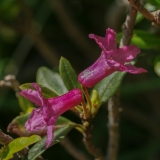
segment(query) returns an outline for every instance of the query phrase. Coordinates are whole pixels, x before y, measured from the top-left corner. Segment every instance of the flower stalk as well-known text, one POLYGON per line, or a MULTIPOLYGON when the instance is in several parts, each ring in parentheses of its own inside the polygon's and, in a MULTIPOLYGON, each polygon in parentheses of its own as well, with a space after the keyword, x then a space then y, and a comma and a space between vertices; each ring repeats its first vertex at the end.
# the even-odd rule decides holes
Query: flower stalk
POLYGON ((95 146, 92 141, 92 129, 93 127, 92 122, 92 118, 90 117, 87 119, 82 121, 83 124, 85 128, 85 131, 83 135, 83 141, 85 145, 86 148, 90 154, 94 156, 95 160, 104 160, 104 158, 102 154, 100 149, 95 146))

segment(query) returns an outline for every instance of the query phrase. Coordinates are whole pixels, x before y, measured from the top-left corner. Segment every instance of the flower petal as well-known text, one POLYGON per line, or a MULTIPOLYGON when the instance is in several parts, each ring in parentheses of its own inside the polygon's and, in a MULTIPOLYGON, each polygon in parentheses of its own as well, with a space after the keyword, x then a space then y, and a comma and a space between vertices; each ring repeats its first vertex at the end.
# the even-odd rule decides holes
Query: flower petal
POLYGON ((137 55, 138 54, 140 53, 140 49, 136 46, 135 45, 131 45, 129 46, 125 46, 122 48, 118 48, 117 51, 114 52, 114 55, 112 55, 112 59, 115 61, 120 62, 118 63, 124 64, 125 62, 129 62, 134 59, 137 55))
POLYGON ((115 50, 117 46, 116 41, 116 32, 115 34, 114 30, 110 29, 106 29, 106 33, 105 37, 98 36, 93 34, 89 34, 89 38, 91 38, 95 40, 98 45, 99 45, 102 50, 107 51, 111 50, 115 50))
POLYGON ((48 103, 50 103, 50 108, 49 108, 45 110, 45 114, 44 114, 47 119, 49 118, 49 119, 53 116, 58 118, 58 116, 59 116, 68 110, 74 107, 82 102, 82 93, 80 89, 74 89, 72 90, 67 93, 63 95, 58 97, 52 98, 47 99, 48 103))
POLYGON ((124 65, 126 69, 125 71, 133 74, 138 74, 148 72, 148 71, 142 68, 137 68, 134 66, 130 64, 125 64, 127 65, 124 65))
POLYGON ((31 132, 34 132, 45 129, 46 127, 46 123, 43 118, 43 112, 41 108, 37 109, 34 109, 31 114, 30 118, 28 120, 25 124, 26 131, 27 130, 31 132))
POLYGON ((114 71, 118 71, 127 72, 134 74, 138 74, 147 72, 148 71, 142 68, 137 68, 134 66, 130 64, 127 64, 123 65, 113 60, 109 60, 107 61, 109 65, 114 71))
POLYGON ((30 89, 26 89, 21 91, 20 94, 31 101, 37 105, 41 107, 43 104, 43 98, 41 94, 41 89, 36 83, 32 83, 31 86, 35 88, 37 90, 30 89))
POLYGON ((90 88, 92 87, 105 77, 113 72, 114 70, 111 69, 106 60, 106 58, 104 54, 103 53, 102 51, 101 55, 95 63, 80 73, 78 77, 78 81, 84 86, 90 88))
POLYGON ((51 144, 54 138, 53 129, 53 125, 51 125, 47 127, 47 131, 46 144, 46 148, 48 148, 51 144))

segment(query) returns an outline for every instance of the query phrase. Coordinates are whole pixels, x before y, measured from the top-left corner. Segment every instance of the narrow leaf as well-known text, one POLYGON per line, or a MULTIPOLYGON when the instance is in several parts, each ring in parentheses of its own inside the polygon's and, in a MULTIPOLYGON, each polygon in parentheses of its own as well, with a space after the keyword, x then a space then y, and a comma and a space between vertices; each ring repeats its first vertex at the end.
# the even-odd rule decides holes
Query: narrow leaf
POLYGON ((41 140, 41 137, 37 135, 33 135, 29 137, 24 137, 18 138, 10 142, 3 152, 2 159, 4 160, 8 160, 12 158, 14 156, 12 155, 20 151, 26 147, 41 140))
POLYGON ((80 84, 79 84, 77 75, 75 71, 72 67, 69 61, 63 57, 62 56, 60 60, 59 71, 61 76, 64 82, 64 83, 68 90, 70 90, 74 88, 81 88, 80 84))
POLYGON ((97 84, 94 88, 94 90, 97 90, 98 91, 100 104, 102 104, 106 102, 106 100, 107 102, 109 98, 113 96, 113 95, 116 91, 120 85, 121 82, 123 78, 126 73, 124 72, 116 72, 114 73, 109 76, 105 78, 97 84))
POLYGON ((54 72, 51 70, 45 67, 40 67, 37 72, 36 79, 37 83, 44 86, 48 88, 52 91, 58 95, 61 95, 67 92, 67 89, 64 84, 59 74, 54 72))

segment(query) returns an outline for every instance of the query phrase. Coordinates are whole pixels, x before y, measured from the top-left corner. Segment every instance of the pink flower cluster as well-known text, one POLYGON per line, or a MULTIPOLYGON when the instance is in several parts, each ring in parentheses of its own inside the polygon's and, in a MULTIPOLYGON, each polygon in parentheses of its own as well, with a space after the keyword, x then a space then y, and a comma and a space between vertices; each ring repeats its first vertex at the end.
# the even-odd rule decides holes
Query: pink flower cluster
POLYGON ((39 108, 35 108, 32 112, 30 117, 28 121, 26 122, 25 127, 27 131, 33 132, 40 131, 45 129, 47 130, 47 134, 46 147, 50 147, 49 146, 52 142, 54 137, 53 136, 53 128, 59 116, 68 110, 82 102, 82 95, 81 90, 77 89, 74 89, 64 95, 53 98, 47 98, 47 99, 42 96, 41 89, 36 83, 32 83, 31 85, 36 89, 34 90, 30 89, 22 90, 20 94, 28 99, 34 103, 39 106, 39 108))
MULTIPOLYGON (((95 63, 80 73, 78 77, 78 81, 84 86, 89 88, 94 86, 102 79, 116 71, 128 72, 134 74, 138 74, 144 72, 148 72, 142 68, 137 68, 132 65, 127 63, 136 57, 141 51, 134 45, 126 46, 117 49, 116 38, 116 33, 111 29, 107 29, 105 37, 95 36, 97 35, 91 34, 88 37, 93 38, 102 50, 101 54, 95 63)), ((82 93, 80 89, 74 89, 63 95, 58 97, 52 98, 45 98, 42 96, 41 89, 35 82, 31 84, 34 89, 28 89, 22 90, 20 94, 39 106, 39 108, 35 108, 32 112, 30 117, 24 126, 27 130, 32 132, 39 131, 46 129, 47 130, 47 134, 46 147, 49 147, 52 142, 54 138, 53 132, 53 128, 59 116, 68 110, 74 107, 82 102, 82 93)))

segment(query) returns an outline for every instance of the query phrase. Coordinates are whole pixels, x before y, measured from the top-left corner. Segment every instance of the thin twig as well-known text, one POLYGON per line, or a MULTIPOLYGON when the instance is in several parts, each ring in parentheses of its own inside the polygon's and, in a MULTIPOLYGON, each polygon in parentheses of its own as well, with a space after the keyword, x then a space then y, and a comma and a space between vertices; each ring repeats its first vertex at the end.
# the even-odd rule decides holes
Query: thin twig
POLYGON ((147 10, 140 2, 139 0, 128 0, 133 7, 142 14, 145 18, 157 25, 157 24, 160 25, 160 12, 158 11, 156 11, 152 13, 147 10))
MULTIPOLYGON (((119 125, 120 117, 119 112, 121 111, 120 106, 120 99, 119 90, 118 90, 115 95, 111 98, 109 99, 108 103, 108 107, 109 117, 108 115, 109 121, 109 136, 108 149, 107 153, 106 160, 115 160, 117 159, 117 155, 119 146, 119 125)), ((133 34, 133 30, 136 18, 137 12, 130 4, 129 7, 129 11, 124 24, 124 32, 120 42, 120 47, 122 47, 129 44, 133 34)))
POLYGON ((129 44, 131 39, 133 35, 133 30, 137 14, 137 11, 133 6, 129 5, 129 8, 128 15, 127 15, 125 23, 123 25, 124 32, 123 33, 120 43, 119 47, 121 48, 122 47, 129 44))
POLYGON ((70 152, 70 156, 71 155, 77 160, 90 160, 90 158, 88 157, 81 151, 70 141, 68 137, 64 137, 66 138, 64 139, 59 143, 68 151, 69 154, 70 152))
POLYGON ((102 154, 101 150, 94 145, 92 141, 92 127, 93 129, 92 122, 92 117, 89 118, 83 121, 83 124, 86 129, 85 128, 84 134, 83 141, 85 145, 86 148, 90 154, 94 156, 95 160, 104 160, 104 156, 102 154))
POLYGON ((15 76, 13 75, 8 75, 4 77, 4 80, 1 80, 0 83, 0 87, 8 87, 12 88, 15 92, 17 97, 19 96, 19 90, 20 92, 19 85, 20 85, 18 81, 17 81, 15 76))
POLYGON ((14 139, 8 135, 5 134, 5 132, 4 134, 0 128, 0 144, 2 144, 6 146, 14 139))
POLYGON ((108 115, 109 123, 108 121, 109 134, 108 151, 108 153, 106 159, 109 160, 116 160, 119 146, 119 124, 120 116, 119 112, 120 110, 119 106, 120 106, 119 90, 118 90, 115 95, 111 98, 109 99, 108 104, 108 115))

